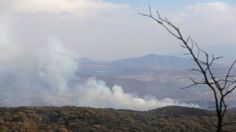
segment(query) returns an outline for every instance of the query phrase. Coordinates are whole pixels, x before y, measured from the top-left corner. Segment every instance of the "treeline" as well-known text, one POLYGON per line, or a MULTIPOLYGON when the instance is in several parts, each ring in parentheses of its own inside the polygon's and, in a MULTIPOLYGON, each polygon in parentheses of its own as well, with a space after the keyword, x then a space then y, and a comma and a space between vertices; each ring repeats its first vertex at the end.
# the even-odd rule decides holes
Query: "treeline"
MULTIPOLYGON (((71 107, 21 107, 17 108, 0 108, 0 132, 51 132, 112 132, 110 131, 119 132, 173 132, 211 132, 215 130, 214 125, 216 119, 213 112, 211 112, 204 110, 191 108, 177 107, 168 107, 145 112, 132 111, 126 110, 102 109, 89 108, 71 107)), ((226 122, 236 121, 235 115, 236 114, 232 112, 226 116, 226 122)), ((226 130, 232 131, 236 130, 236 125, 229 125, 226 130)))

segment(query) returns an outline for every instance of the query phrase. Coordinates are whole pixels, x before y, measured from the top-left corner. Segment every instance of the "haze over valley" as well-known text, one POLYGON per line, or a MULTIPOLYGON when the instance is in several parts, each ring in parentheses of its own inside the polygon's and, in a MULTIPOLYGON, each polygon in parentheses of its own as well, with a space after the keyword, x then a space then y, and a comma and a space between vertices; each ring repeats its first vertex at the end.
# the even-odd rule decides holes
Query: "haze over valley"
MULTIPOLYGON (((180 47, 180 43, 160 26, 141 15, 138 13, 147 13, 148 10, 147 5, 151 5, 178 26, 185 37, 189 35, 203 49, 209 51, 209 55, 214 54, 217 56, 225 56, 222 62, 217 62, 213 69, 217 77, 226 72, 226 67, 235 57, 235 45, 236 39, 234 35, 236 30, 235 24, 236 20, 235 14, 236 10, 235 1, 225 1, 221 0, 205 1, 184 1, 140 0, 139 2, 118 0, 60 0, 56 1, 50 0, 0 0, 0 7, 0 105, 3 106, 72 106, 82 106, 123 109, 142 110, 147 110, 172 105, 207 108, 212 103, 210 91, 201 86, 189 89, 180 89, 191 84, 189 77, 193 77, 197 80, 202 81, 200 76, 195 72, 188 71, 196 66, 189 57, 182 58, 182 54, 186 53, 185 49, 180 47)), ((235 106, 234 92, 231 97, 227 98, 231 107, 235 106)))

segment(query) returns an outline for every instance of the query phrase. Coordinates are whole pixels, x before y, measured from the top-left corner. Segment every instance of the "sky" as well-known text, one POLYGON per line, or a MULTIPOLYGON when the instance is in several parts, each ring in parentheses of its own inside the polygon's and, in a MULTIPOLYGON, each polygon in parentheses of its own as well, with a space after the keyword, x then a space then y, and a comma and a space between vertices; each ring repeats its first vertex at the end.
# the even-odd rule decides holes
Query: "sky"
POLYGON ((166 17, 179 27, 185 36, 191 35, 194 40, 204 49, 208 49, 210 53, 216 53, 220 56, 226 56, 229 60, 236 57, 236 39, 235 35, 236 29, 236 4, 234 1, 192 0, 131 0, 127 1, 123 0, 0 0, 0 81, 1 85, 0 104, 4 104, 9 106, 46 105, 71 105, 101 107, 124 108, 139 110, 151 109, 170 105, 193 106, 199 106, 194 104, 187 104, 174 99, 167 98, 161 99, 147 95, 147 97, 138 97, 131 93, 125 93, 119 84, 109 88, 104 81, 95 79, 89 79, 82 83, 75 84, 75 86, 71 86, 71 81, 75 78, 80 66, 78 62, 81 57, 85 57, 98 60, 113 60, 131 57, 141 56, 152 53, 163 55, 182 55, 185 51, 179 46, 180 42, 173 37, 164 29, 152 20, 138 14, 148 12, 148 5, 152 6, 153 10, 158 9, 161 14, 166 17))
POLYGON ((68 49, 79 54, 80 56, 100 60, 112 60, 137 56, 142 56, 149 53, 173 55, 181 56, 184 51, 179 46, 180 42, 171 36, 160 26, 151 20, 137 14, 140 12, 148 12, 147 5, 151 5, 154 10, 158 9, 162 15, 168 17, 171 21, 177 25, 186 36, 190 35, 198 42, 199 46, 210 51, 211 53, 226 57, 226 59, 233 59, 236 55, 233 51, 236 51, 236 39, 235 35, 236 29, 236 2, 233 0, 127 0, 37 0, 0 0, 0 7, 0 36, 1 48, 0 52, 13 47, 18 49, 22 54, 31 54, 47 47, 49 40, 55 39, 60 42, 68 49))

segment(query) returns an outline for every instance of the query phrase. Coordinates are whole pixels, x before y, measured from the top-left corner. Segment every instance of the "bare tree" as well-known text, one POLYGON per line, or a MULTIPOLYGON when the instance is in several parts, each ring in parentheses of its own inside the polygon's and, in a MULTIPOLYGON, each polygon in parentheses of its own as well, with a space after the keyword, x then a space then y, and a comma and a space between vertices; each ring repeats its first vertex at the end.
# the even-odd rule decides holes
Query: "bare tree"
POLYGON ((153 15, 153 10, 152 12, 151 7, 149 7, 149 13, 147 14, 139 13, 143 16, 150 18, 159 24, 167 30, 168 32, 182 43, 180 46, 185 49, 186 49, 187 53, 186 55, 190 56, 193 60, 196 65, 197 68, 193 68, 192 71, 198 72, 201 74, 202 80, 198 81, 190 77, 191 82, 193 83, 185 88, 195 87, 193 86, 203 85, 207 86, 208 89, 210 89, 214 96, 214 100, 217 119, 218 119, 216 129, 217 132, 222 132, 224 127, 223 120, 224 119, 227 108, 226 98, 236 89, 236 81, 235 76, 231 75, 233 68, 236 64, 236 60, 231 64, 227 70, 226 74, 224 76, 218 77, 214 72, 212 67, 215 63, 215 61, 216 61, 222 58, 223 57, 215 57, 214 55, 210 55, 205 51, 200 48, 199 47, 197 43, 190 37, 192 36, 184 37, 183 34, 179 28, 166 18, 164 18, 160 15, 158 11, 155 12, 155 15, 153 15))

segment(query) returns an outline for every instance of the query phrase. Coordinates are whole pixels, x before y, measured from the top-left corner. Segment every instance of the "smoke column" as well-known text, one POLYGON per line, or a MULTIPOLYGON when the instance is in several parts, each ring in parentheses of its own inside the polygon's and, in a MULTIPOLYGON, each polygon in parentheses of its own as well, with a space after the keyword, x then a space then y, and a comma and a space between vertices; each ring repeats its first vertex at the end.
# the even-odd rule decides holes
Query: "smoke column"
MULTIPOLYGON (((122 87, 118 85, 109 88, 104 81, 91 78, 84 82, 80 83, 73 82, 76 85, 69 85, 76 77, 76 74, 79 70, 79 56, 75 53, 64 48, 58 39, 53 38, 49 40, 48 47, 43 48, 32 54, 20 54, 19 49, 12 52, 0 52, 6 54, 4 59, 2 56, 0 63, 0 83, 1 85, 0 102, 2 106, 42 106, 46 105, 55 106, 85 106, 101 108, 131 109, 134 110, 147 110, 165 106, 176 105, 183 106, 198 107, 198 105, 193 104, 189 104, 168 98, 160 100, 153 97, 142 98, 135 96, 130 93, 125 93, 122 87)), ((6 41, 0 41, 3 43, 6 41)))
MULTIPOLYGON (((0 87, 0 106, 9 106, 13 107, 18 106, 85 106, 103 108, 129 109, 136 110, 147 110, 167 106, 174 105, 194 107, 200 107, 194 104, 189 104, 168 98, 159 100, 159 99, 152 97, 141 98, 136 96, 131 93, 125 93, 122 87, 118 85, 109 88, 104 81, 92 77, 82 83, 74 82, 77 78, 76 74, 79 70, 79 56, 75 53, 63 47, 58 38, 52 37, 49 40, 47 46, 37 49, 32 49, 35 51, 25 52, 24 47, 19 47, 16 42, 13 42, 9 35, 10 29, 8 25, 8 16, 5 12, 8 8, 0 8, 0 11, 5 13, 0 13, 0 87)), ((8 2, 4 0, 3 2, 8 2)))

